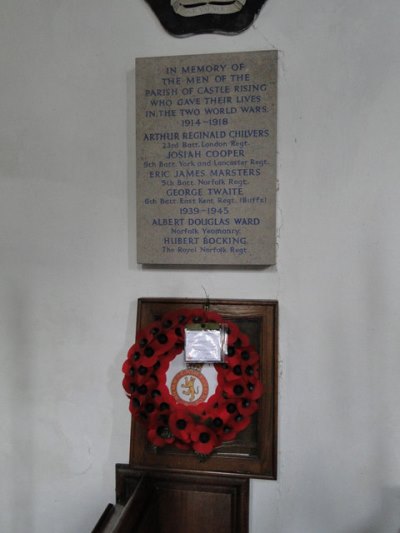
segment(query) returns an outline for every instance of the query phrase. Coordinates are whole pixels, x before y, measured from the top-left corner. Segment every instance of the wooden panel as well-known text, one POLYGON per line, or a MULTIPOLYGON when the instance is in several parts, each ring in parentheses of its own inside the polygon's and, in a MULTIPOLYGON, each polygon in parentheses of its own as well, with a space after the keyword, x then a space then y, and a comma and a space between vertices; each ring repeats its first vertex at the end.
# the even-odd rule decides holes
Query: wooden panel
MULTIPOLYGON (((116 532, 121 533, 133 532, 138 533, 189 533, 202 533, 206 531, 222 533, 248 533, 248 511, 249 479, 243 476, 220 475, 175 473, 169 471, 157 472, 150 469, 144 469, 132 468, 126 465, 117 465, 117 498, 119 502, 128 501, 127 506, 132 502, 130 510, 125 512, 124 522, 116 532), (152 496, 146 507, 138 509, 129 493, 135 494, 136 500, 139 493, 139 486, 144 478, 152 496), (139 523, 136 517, 140 517, 139 523)), ((142 501, 148 497, 144 494, 142 501)))
POLYGON ((231 495, 199 491, 196 486, 189 492, 186 487, 180 489, 157 486, 159 494, 158 503, 159 507, 158 510, 159 514, 163 519, 159 526, 160 533, 177 533, 179 532, 204 533, 204 525, 206 521, 208 531, 218 531, 218 533, 230 533, 232 530, 232 523, 230 514, 225 511, 231 508, 231 495))
POLYGON ((191 452, 181 451, 171 445, 157 450, 148 443, 144 427, 132 419, 130 451, 130 464, 134 465, 182 471, 227 472, 244 474, 253 477, 276 479, 277 435, 277 365, 278 303, 274 301, 252 300, 212 300, 161 298, 143 298, 138 300, 137 330, 141 329, 152 322, 161 318, 166 312, 184 308, 199 308, 207 304, 208 308, 221 314, 224 318, 237 324, 241 330, 249 336, 250 341, 259 353, 261 362, 261 378, 264 388, 258 413, 254 415, 250 426, 244 431, 240 433, 235 441, 219 446, 207 460, 202 462, 191 452))

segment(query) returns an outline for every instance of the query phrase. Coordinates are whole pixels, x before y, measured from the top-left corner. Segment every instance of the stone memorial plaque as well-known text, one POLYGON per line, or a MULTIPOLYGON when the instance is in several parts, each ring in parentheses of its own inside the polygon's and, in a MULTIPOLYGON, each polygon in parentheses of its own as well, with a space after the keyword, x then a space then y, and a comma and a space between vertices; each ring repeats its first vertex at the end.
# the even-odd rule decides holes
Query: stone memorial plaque
POLYGON ((260 51, 256 52, 146 58, 136 59, 137 219, 137 260, 142 264, 187 265, 269 265, 275 263, 276 234, 276 129, 277 51, 260 51))

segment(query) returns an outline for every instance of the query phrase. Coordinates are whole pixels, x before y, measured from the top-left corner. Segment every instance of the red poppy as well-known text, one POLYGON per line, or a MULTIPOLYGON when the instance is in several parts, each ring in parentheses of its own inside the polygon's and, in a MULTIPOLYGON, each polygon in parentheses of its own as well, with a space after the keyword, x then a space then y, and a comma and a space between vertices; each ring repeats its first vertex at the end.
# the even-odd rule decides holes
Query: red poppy
POLYGON ((143 347, 149 343, 153 339, 155 335, 161 331, 161 326, 160 321, 155 321, 138 332, 135 340, 135 344, 137 344, 141 347, 143 347))
POLYGON ((154 389, 153 395, 155 402, 156 400, 157 405, 161 405, 162 402, 165 402, 169 403, 173 402, 174 403, 175 401, 171 395, 167 386, 165 382, 163 383, 159 382, 154 389))
POLYGON ((126 375, 125 376, 122 383, 122 384, 125 391, 128 395, 128 397, 131 393, 131 384, 135 384, 134 383, 133 379, 126 375))
POLYGON ((245 397, 248 398, 252 400, 256 400, 260 398, 262 394, 262 384, 257 378, 253 377, 249 378, 245 385, 246 387, 245 397))
POLYGON ((237 413, 237 414, 233 419, 233 429, 238 433, 244 430, 250 424, 251 418, 247 416, 237 413))
POLYGON ((204 309, 180 309, 180 310, 167 313, 164 315, 161 321, 162 327, 166 330, 174 330, 177 328, 181 328, 189 322, 200 322, 204 321, 204 309))
POLYGON ((157 398, 154 402, 157 408, 160 415, 168 417, 170 415, 172 402, 166 401, 166 399, 162 398, 161 399, 157 398))
POLYGON ((152 367, 157 363, 158 359, 157 351, 152 347, 152 344, 149 344, 141 350, 140 354, 140 358, 135 366, 143 366, 147 368, 152 367))
POLYGON ((175 440, 175 437, 172 435, 170 433, 167 426, 163 425, 158 425, 158 426, 150 428, 147 433, 148 440, 157 447, 163 447, 168 444, 172 444, 175 440))
POLYGON ((145 367, 144 365, 140 365, 136 367, 132 367, 134 368, 134 376, 133 380, 137 385, 145 383, 149 380, 153 379, 153 376, 151 368, 145 367))
POLYGON ((195 426, 191 433, 191 438, 193 442, 193 450, 198 453, 202 455, 209 455, 218 443, 217 435, 207 426, 199 424, 200 425, 195 426))
POLYGON ((242 332, 238 329, 237 328, 237 333, 235 329, 235 333, 234 336, 229 336, 229 332, 228 335, 228 344, 229 348, 231 346, 236 348, 240 348, 245 346, 249 346, 249 339, 247 335, 242 332))
POLYGON ((191 439, 190 435, 192 430, 194 429, 194 423, 193 418, 189 415, 187 411, 183 409, 179 409, 172 412, 169 418, 169 427, 172 434, 178 439, 179 439, 185 443, 189 443, 191 439))
POLYGON ((136 365, 141 355, 141 349, 138 344, 135 343, 135 344, 130 347, 127 354, 127 361, 129 361, 131 365, 136 365))
POLYGON ((216 421, 220 419, 223 423, 223 425, 227 424, 231 419, 234 414, 237 413, 236 403, 233 401, 226 403, 225 402, 215 407, 208 412, 208 414, 211 419, 213 427, 219 428, 221 425, 216 421))
POLYGON ((143 423, 149 424, 153 424, 157 422, 159 415, 156 410, 154 404, 146 400, 146 398, 142 398, 136 395, 131 398, 130 406, 130 410, 134 418, 139 421, 143 423))
POLYGON ((235 356, 235 358, 229 361, 228 368, 224 368, 224 379, 229 382, 239 379, 246 381, 254 376, 258 377, 259 373, 259 366, 257 361, 253 364, 249 364, 246 360, 246 362, 241 360, 235 356))
POLYGON ((164 330, 169 330, 174 331, 176 327, 183 323, 187 322, 187 314, 186 310, 181 310, 182 312, 171 311, 165 314, 160 322, 164 330))
POLYGON ((243 375, 244 369, 242 365, 240 363, 238 360, 236 364, 230 364, 228 368, 226 370, 224 374, 224 379, 227 381, 231 381, 238 380, 243 375))
POLYGON ((122 368, 122 372, 125 374, 129 373, 130 370, 132 366, 131 361, 128 359, 124 361, 122 368))
POLYGON ((240 352, 234 348, 229 346, 228 350, 228 354, 224 357, 225 368, 229 367, 230 368, 238 364, 241 364, 242 362, 240 358, 240 352))
POLYGON ((249 366, 253 366, 255 367, 259 365, 259 354, 252 349, 254 348, 248 347, 239 351, 238 356, 239 354, 240 362, 244 367, 249 366))
POLYGON ((222 429, 221 433, 220 434, 220 441, 222 442, 226 442, 235 440, 236 437, 238 432, 237 431, 232 425, 225 425, 222 429))
POLYGON ((238 399, 239 398, 246 397, 247 391, 244 384, 242 379, 237 379, 226 383, 224 390, 228 398, 238 399))
POLYGON ((131 413, 134 417, 136 417, 138 412, 138 408, 140 407, 140 403, 137 399, 135 403, 133 398, 131 398, 129 404, 129 409, 131 413))
POLYGON ((243 401, 238 402, 237 407, 239 413, 246 416, 250 416, 258 410, 259 406, 258 402, 247 398, 245 398, 241 400, 243 401))
POLYGON ((147 403, 145 402, 151 403, 155 405, 153 393, 156 387, 156 383, 152 380, 148 380, 147 382, 140 384, 138 383, 132 386, 132 397, 137 397, 141 404, 147 403))
POLYGON ((253 348, 248 346, 240 347, 230 346, 228 348, 228 353, 225 359, 225 363, 232 367, 238 364, 245 366, 246 365, 256 365, 259 361, 259 356, 257 352, 255 352, 253 348))
POLYGON ((154 338, 149 345, 158 353, 162 352, 166 353, 170 351, 174 346, 180 340, 174 331, 167 331, 161 330, 154 338))

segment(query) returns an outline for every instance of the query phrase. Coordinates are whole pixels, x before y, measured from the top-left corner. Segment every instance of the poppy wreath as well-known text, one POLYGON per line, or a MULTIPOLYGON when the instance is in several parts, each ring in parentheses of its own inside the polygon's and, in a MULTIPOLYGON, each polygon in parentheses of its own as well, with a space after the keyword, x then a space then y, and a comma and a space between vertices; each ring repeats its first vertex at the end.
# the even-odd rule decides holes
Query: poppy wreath
POLYGON ((181 309, 168 313, 137 333, 135 343, 129 350, 122 368, 124 374, 123 387, 130 400, 129 408, 134 418, 144 424, 147 430, 147 438, 156 447, 172 445, 184 450, 193 450, 196 454, 205 457, 211 454, 214 448, 227 441, 231 441, 250 424, 252 414, 258 410, 258 401, 262 394, 262 385, 260 381, 260 356, 249 343, 248 337, 240 331, 237 325, 222 318, 218 313, 202 309, 181 309), (204 323, 226 324, 228 333, 228 350, 223 363, 215 364, 217 383, 214 393, 206 400, 191 404, 178 402, 171 393, 166 384, 166 374, 172 360, 183 352, 185 340, 185 326, 204 323))

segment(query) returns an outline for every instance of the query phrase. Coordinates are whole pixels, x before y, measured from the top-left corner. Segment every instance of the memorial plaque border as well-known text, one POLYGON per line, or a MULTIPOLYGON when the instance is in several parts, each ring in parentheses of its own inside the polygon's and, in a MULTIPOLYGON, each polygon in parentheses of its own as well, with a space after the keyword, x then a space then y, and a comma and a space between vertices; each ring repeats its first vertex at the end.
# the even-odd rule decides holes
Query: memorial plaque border
POLYGON ((278 52, 274 50, 260 50, 251 52, 198 54, 136 58, 136 203, 137 225, 136 262, 144 266, 172 267, 176 265, 220 267, 268 267, 276 264, 277 128, 277 114, 278 52), (202 75, 191 75, 200 71, 202 75))

